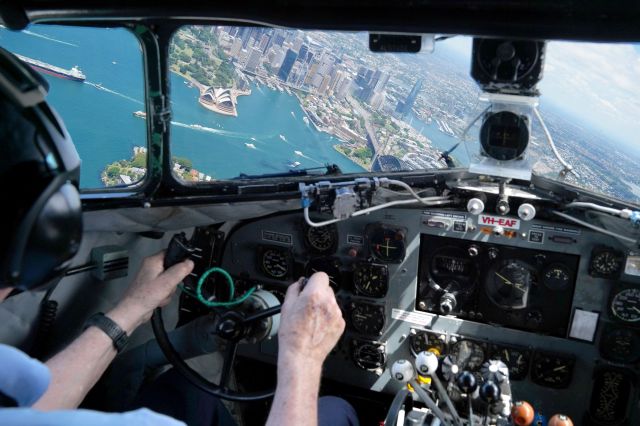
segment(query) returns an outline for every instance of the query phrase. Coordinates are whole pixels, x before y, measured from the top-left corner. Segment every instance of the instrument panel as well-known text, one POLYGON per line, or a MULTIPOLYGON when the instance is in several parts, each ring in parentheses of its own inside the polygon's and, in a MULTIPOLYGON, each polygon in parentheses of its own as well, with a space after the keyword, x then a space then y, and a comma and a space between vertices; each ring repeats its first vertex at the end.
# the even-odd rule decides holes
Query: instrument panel
MULTIPOLYGON (((496 359, 508 365, 515 398, 532 401, 544 412, 565 412, 575 419, 602 414, 595 405, 607 400, 606 388, 594 388, 593 374, 611 366, 635 376, 640 364, 640 277, 625 272, 634 270, 633 256, 611 238, 582 229, 536 220, 520 223, 517 231, 495 236, 475 217, 465 212, 402 208, 388 209, 321 228, 309 227, 297 213, 270 217, 239 226, 229 234, 220 265, 236 277, 241 277, 283 298, 288 285, 299 277, 323 270, 328 274, 347 325, 345 333, 325 364, 325 377, 376 391, 393 394, 399 387, 386 370, 396 359, 412 359, 423 349, 436 353, 442 361, 477 374, 483 362, 496 359)), ((277 360, 276 339, 256 345, 241 345, 239 354, 269 362, 277 360)), ((629 390, 637 396, 635 383, 629 390)))

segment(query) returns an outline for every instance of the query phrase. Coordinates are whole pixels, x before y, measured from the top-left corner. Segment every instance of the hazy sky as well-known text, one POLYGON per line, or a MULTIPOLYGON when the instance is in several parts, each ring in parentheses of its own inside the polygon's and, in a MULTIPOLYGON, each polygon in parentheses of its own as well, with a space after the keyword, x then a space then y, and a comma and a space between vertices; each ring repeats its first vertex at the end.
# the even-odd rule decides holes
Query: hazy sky
MULTIPOLYGON (((624 44, 609 44, 566 42, 549 42, 547 48, 543 79, 539 85, 543 102, 546 98, 555 105, 564 109, 573 116, 582 117, 588 123, 635 150, 640 150, 640 49, 638 45, 624 44)), ((436 45, 436 49, 446 48, 470 58, 471 39, 467 37, 455 37, 436 45)))

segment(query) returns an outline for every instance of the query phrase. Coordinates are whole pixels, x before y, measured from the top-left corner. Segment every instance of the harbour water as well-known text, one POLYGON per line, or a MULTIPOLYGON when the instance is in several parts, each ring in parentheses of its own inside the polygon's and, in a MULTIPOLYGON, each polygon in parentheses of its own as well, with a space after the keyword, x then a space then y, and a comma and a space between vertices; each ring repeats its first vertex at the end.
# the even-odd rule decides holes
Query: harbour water
MULTIPOLYGON (((146 145, 145 122, 132 113, 143 108, 143 80, 141 51, 137 39, 125 29, 100 29, 47 26, 32 26, 27 32, 16 33, 0 27, 0 46, 17 53, 65 68, 78 65, 88 79, 83 83, 44 75, 50 85, 49 100, 62 116, 74 140, 82 160, 81 187, 101 187, 100 174, 107 164, 131 157, 133 146, 146 145)), ((190 158, 194 168, 217 179, 232 178, 242 173, 251 174, 270 173, 286 171, 294 164, 299 168, 336 164, 345 172, 363 171, 361 167, 339 153, 332 147, 341 141, 326 133, 317 131, 308 123, 297 97, 254 83, 251 96, 238 97, 238 117, 222 116, 202 107, 197 103, 198 90, 186 84, 180 76, 171 74, 171 105, 174 124, 171 129, 171 155, 190 158)), ((414 126, 430 139, 441 150, 449 149, 457 140, 438 131, 437 125, 413 122, 414 126)), ((461 146, 453 156, 460 156, 461 146)))

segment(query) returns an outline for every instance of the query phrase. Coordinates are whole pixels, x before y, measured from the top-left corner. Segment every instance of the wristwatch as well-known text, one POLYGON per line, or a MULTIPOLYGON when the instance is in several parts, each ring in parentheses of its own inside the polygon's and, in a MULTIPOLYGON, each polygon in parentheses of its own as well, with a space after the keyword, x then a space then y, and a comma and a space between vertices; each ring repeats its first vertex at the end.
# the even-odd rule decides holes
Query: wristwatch
POLYGON ((127 344, 129 337, 126 332, 111 319, 107 317, 104 313, 98 312, 90 317, 85 324, 84 330, 92 326, 94 326, 100 329, 112 339, 114 347, 119 354, 127 344))

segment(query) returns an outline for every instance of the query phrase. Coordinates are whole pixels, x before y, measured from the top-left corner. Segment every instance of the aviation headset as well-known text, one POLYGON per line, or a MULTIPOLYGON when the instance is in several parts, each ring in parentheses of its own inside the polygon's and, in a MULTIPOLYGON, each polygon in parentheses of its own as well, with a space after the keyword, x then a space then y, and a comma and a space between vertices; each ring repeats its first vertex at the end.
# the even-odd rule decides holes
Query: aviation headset
POLYGON ((71 138, 58 115, 44 101, 49 87, 45 80, 32 69, 6 50, 0 48, 0 182, 3 216, 0 227, 4 231, 0 237, 0 288, 12 287, 24 290, 40 290, 51 286, 61 279, 80 245, 82 230, 81 204, 78 189, 80 160, 71 138))

